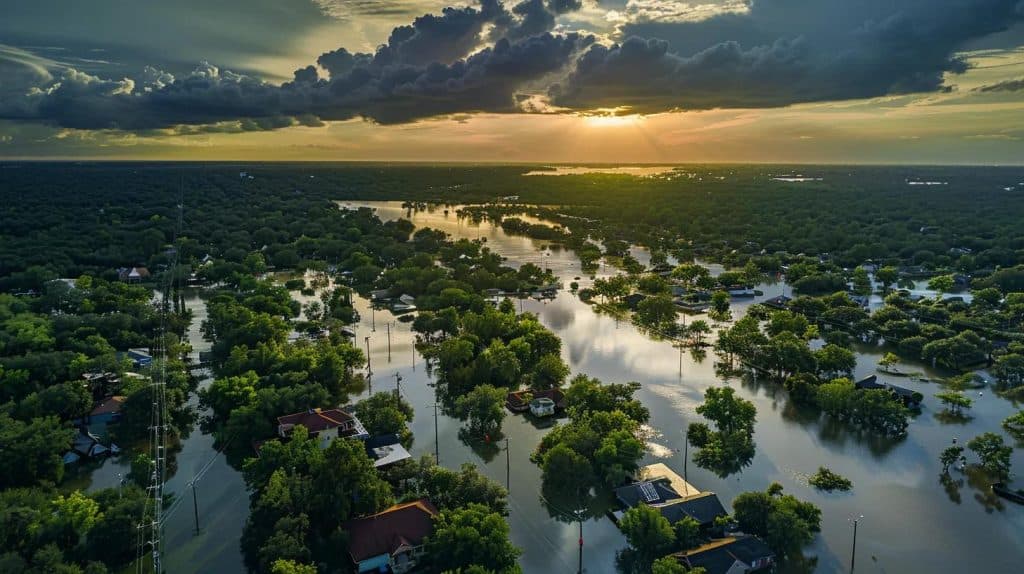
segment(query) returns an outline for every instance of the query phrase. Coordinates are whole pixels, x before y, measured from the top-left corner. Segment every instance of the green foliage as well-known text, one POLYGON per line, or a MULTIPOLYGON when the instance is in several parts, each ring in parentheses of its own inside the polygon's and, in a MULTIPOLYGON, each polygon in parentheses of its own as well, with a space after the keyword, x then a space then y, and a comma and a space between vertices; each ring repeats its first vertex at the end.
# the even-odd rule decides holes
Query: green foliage
POLYGON ((653 562, 651 569, 651 574, 705 574, 705 569, 700 567, 688 570, 677 560, 671 556, 667 556, 658 559, 653 562))
POLYGON ((484 505, 492 512, 504 515, 508 513, 507 500, 507 492, 504 487, 483 475, 475 465, 465 462, 458 471, 447 469, 438 465, 430 458, 425 457, 419 463, 412 479, 414 483, 414 494, 417 498, 426 497, 440 510, 452 510, 472 504, 484 505))
POLYGON ((61 456, 69 450, 74 434, 73 430, 60 422, 56 417, 45 417, 33 419, 27 423, 13 419, 5 413, 0 413, 0 454, 0 488, 35 485, 41 481, 59 483, 64 476, 64 466, 61 456))
POLYGON ((948 473, 949 467, 953 465, 958 461, 959 461, 965 449, 959 445, 954 445, 946 448, 940 453, 940 463, 942 464, 943 474, 948 473))
POLYGON ((506 413, 504 406, 507 392, 505 390, 488 385, 479 385, 467 394, 456 399, 455 407, 458 417, 469 422, 469 431, 476 436, 491 435, 499 432, 506 413))
POLYGON ((854 383, 848 379, 837 379, 819 386, 816 393, 818 405, 825 413, 856 426, 886 435, 899 436, 905 434, 908 423, 909 411, 890 391, 882 389, 859 390, 855 388, 854 383))
POLYGON ((961 414, 964 409, 969 409, 973 403, 972 399, 966 396, 960 391, 951 391, 940 392, 935 395, 945 405, 948 412, 955 414, 961 414))
POLYGON ((501 574, 517 574, 521 571, 516 561, 521 551, 509 542, 509 525, 502 516, 483 505, 471 504, 457 509, 442 511, 435 519, 434 533, 425 540, 424 563, 428 572, 438 572, 479 567, 501 574))
POLYGON ((649 411, 641 402, 633 397, 640 388, 640 383, 636 382, 622 383, 603 383, 596 378, 581 374, 573 378, 565 392, 565 399, 567 409, 573 417, 586 415, 587 413, 620 411, 641 425, 649 420, 649 411))
POLYGON ((846 491, 852 489, 852 482, 848 479, 836 473, 825 467, 819 467, 818 471, 809 478, 809 483, 819 489, 831 492, 835 490, 846 491))
POLYGON ((1005 479, 1010 475, 1011 461, 1013 447, 1004 444, 1003 437, 989 431, 970 440, 966 446, 979 457, 982 468, 991 476, 997 479, 1005 479))
POLYGON ((303 564, 287 559, 277 559, 271 564, 270 574, 317 574, 317 570, 315 566, 311 565, 303 564))
POLYGON ((735 395, 735 390, 730 387, 711 387, 705 391, 705 402, 696 409, 698 413, 714 423, 716 430, 712 430, 702 423, 691 423, 687 432, 687 440, 700 450, 694 455, 694 462, 724 478, 747 465, 753 457, 755 450, 753 435, 756 418, 756 409, 752 403, 735 395))
POLYGON ((628 543, 636 553, 636 561, 643 565, 650 565, 656 557, 660 556, 672 548, 676 541, 675 533, 672 526, 660 511, 644 504, 640 504, 627 510, 619 521, 619 528, 623 533, 628 543))
POLYGON ((251 492, 251 511, 243 532, 242 547, 247 565, 259 572, 269 572, 276 560, 283 559, 306 563, 313 561, 337 561, 337 556, 327 552, 326 542, 335 536, 342 523, 351 518, 380 511, 393 502, 391 487, 379 477, 360 441, 335 439, 325 450, 320 448, 317 440, 308 436, 304 429, 297 428, 288 442, 270 441, 263 446, 259 457, 246 461, 244 469, 246 482, 251 492))
POLYGON ((404 444, 411 444, 412 434, 407 425, 414 418, 414 410, 410 404, 393 392, 378 392, 356 404, 355 412, 360 421, 371 435, 392 434, 398 435, 404 444))
POLYGON ((733 500, 734 518, 742 531, 762 537, 777 554, 785 557, 798 555, 802 547, 811 542, 816 533, 820 531, 821 512, 814 504, 801 501, 790 495, 782 495, 782 487, 775 482, 766 492, 744 492, 733 500))

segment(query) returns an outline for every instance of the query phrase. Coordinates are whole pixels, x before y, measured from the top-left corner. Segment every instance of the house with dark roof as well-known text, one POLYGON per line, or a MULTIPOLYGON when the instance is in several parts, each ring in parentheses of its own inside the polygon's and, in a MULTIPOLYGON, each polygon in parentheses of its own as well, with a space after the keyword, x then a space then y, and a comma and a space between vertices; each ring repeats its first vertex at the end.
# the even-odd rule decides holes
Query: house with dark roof
POLYGON ((729 515, 714 492, 703 492, 698 494, 664 504, 658 507, 659 512, 673 525, 688 517, 697 521, 703 530, 713 529, 716 517, 724 517, 729 515))
POLYGON ((369 436, 362 424, 355 415, 336 408, 327 410, 315 408, 302 412, 278 417, 278 433, 281 438, 289 438, 297 425, 304 426, 308 431, 310 436, 320 438, 321 447, 325 447, 336 438, 365 438, 369 436))
POLYGON ((717 539, 694 549, 674 554, 675 558, 688 569, 704 568, 707 574, 743 574, 772 568, 776 557, 766 543, 754 536, 742 536, 717 539))
POLYGON ((433 519, 439 512, 428 499, 421 499, 413 502, 395 505, 379 513, 347 522, 341 527, 348 532, 348 549, 350 557, 358 573, 375 572, 389 572, 400 574, 412 571, 423 554, 424 539, 433 533, 433 519))
POLYGON ((614 490, 617 501, 625 508, 632 508, 642 503, 651 506, 655 506, 682 499, 681 495, 671 486, 670 480, 662 478, 662 479, 635 482, 620 487, 614 490))
POLYGON ((365 439, 364 445, 368 455, 374 462, 375 468, 381 468, 405 460, 410 459, 411 455, 400 442, 400 438, 394 433, 378 435, 365 439))
POLYGON ((855 387, 860 390, 885 390, 891 393, 909 408, 915 408, 919 407, 923 399, 923 395, 916 391, 902 387, 886 383, 879 383, 876 375, 871 375, 856 382, 855 387))

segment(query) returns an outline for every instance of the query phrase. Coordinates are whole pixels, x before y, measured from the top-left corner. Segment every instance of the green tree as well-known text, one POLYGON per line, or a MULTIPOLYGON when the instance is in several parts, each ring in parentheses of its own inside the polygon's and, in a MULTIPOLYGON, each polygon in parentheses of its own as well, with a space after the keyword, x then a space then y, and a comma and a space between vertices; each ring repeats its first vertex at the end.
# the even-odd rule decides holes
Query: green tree
POLYGON ((507 492, 505 488, 482 474, 474 464, 464 463, 458 471, 447 469, 436 464, 431 457, 419 462, 419 467, 414 477, 416 492, 418 496, 426 497, 441 510, 452 510, 471 504, 484 505, 492 511, 503 515, 507 514, 507 492))
POLYGON ((899 278, 899 272, 895 267, 889 266, 878 269, 875 274, 875 278, 882 286, 883 292, 888 292, 892 285, 896 284, 899 278))
POLYGON ((534 366, 529 376, 530 387, 535 390, 544 390, 560 387, 568 376, 570 372, 568 367, 559 355, 551 353, 541 356, 534 366))
POLYGON ((706 574, 706 571, 702 566, 687 570, 674 556, 666 556, 654 561, 651 570, 652 574, 706 574))
POLYGON ((494 434, 501 430, 501 425, 506 413, 504 407, 507 391, 490 385, 480 385, 467 394, 456 399, 456 411, 461 419, 468 421, 470 432, 478 436, 486 434, 494 434))
POLYGON ((928 283, 928 288, 937 292, 935 297, 940 300, 943 294, 951 291, 955 285, 955 280, 953 275, 939 275, 930 279, 928 283))
POLYGON ((963 409, 969 409, 973 402, 969 397, 965 396, 963 392, 951 390, 939 393, 935 395, 946 406, 946 410, 951 413, 957 415, 962 414, 963 409))
POLYGON ((70 447, 75 432, 63 424, 55 417, 36 418, 27 423, 15 420, 5 413, 0 413, 0 445, 5 445, 0 450, 0 488, 7 488, 19 486, 31 486, 42 480, 59 483, 64 476, 64 465, 61 457, 70 447))
POLYGON ((741 530, 747 533, 763 537, 770 547, 781 556, 793 556, 799 554, 802 547, 812 541, 815 535, 820 529, 821 512, 814 504, 800 501, 791 495, 782 495, 782 486, 774 482, 765 492, 746 492, 741 494, 733 501, 734 517, 741 530))
POLYGON ((1002 436, 991 432, 987 432, 972 439, 968 443, 968 448, 979 456, 981 465, 990 475, 998 479, 1004 479, 1009 476, 1013 447, 1004 444, 1002 436))
POLYGON ((852 351, 834 344, 828 344, 813 353, 816 360, 818 375, 826 378, 834 378, 851 374, 856 365, 856 357, 852 351))
POLYGON ((940 462, 942 465, 942 470, 943 474, 947 474, 950 466, 954 465, 960 458, 963 454, 964 448, 958 445, 954 445, 946 448, 940 453, 940 462))
POLYGON ((702 538, 701 525, 697 520, 689 516, 688 515, 673 525, 675 533, 676 545, 679 549, 686 550, 697 547, 701 544, 702 538))
POLYGON ((650 565, 654 559, 669 550, 675 543, 675 533, 669 521, 662 515, 660 511, 644 504, 640 504, 626 511, 619 522, 619 527, 629 544, 636 553, 638 563, 645 565, 650 565))
POLYGON ((277 559, 271 566, 270 574, 317 574, 317 570, 315 566, 311 565, 303 564, 287 559, 277 559))
POLYGON ((371 435, 390 434, 395 434, 399 436, 404 444, 411 444, 412 434, 406 425, 413 419, 414 411, 411 405, 395 393, 387 391, 388 392, 379 392, 357 403, 355 409, 357 417, 371 435))
POLYGON ((654 329, 665 330, 673 326, 676 320, 678 309, 670 296, 666 294, 660 294, 645 298, 637 306, 635 316, 635 320, 639 325, 654 329))
POLYGON ((590 485, 594 482, 593 470, 589 460, 575 451, 569 446, 563 443, 559 443, 544 454, 542 466, 542 480, 545 486, 560 494, 575 494, 581 485, 590 485))
POLYGON ((521 551, 509 542, 509 525, 502 516, 479 504, 470 504, 464 507, 441 512, 435 519, 433 534, 426 539, 424 562, 429 572, 441 572, 478 566, 502 574, 515 574, 521 571, 516 561, 521 551))

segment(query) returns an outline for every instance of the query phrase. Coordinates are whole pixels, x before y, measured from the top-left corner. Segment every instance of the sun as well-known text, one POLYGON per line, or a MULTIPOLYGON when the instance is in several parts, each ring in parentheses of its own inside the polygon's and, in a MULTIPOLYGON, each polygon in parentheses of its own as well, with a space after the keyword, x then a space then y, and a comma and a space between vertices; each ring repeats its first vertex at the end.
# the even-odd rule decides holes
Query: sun
POLYGON ((635 114, 628 115, 591 115, 584 118, 585 123, 588 127, 601 128, 616 128, 634 126, 640 120, 640 116, 635 114))

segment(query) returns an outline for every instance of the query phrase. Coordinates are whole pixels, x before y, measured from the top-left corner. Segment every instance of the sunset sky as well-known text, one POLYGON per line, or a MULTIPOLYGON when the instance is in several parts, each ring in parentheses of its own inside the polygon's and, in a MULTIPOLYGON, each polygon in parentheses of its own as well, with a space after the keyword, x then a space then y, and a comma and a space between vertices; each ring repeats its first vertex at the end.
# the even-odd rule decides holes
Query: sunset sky
POLYGON ((778 162, 1024 164, 1024 0, 494 0, 447 2, 420 0, 34 0, 7 2, 0 23, 0 158, 36 158, 610 162, 778 162))

